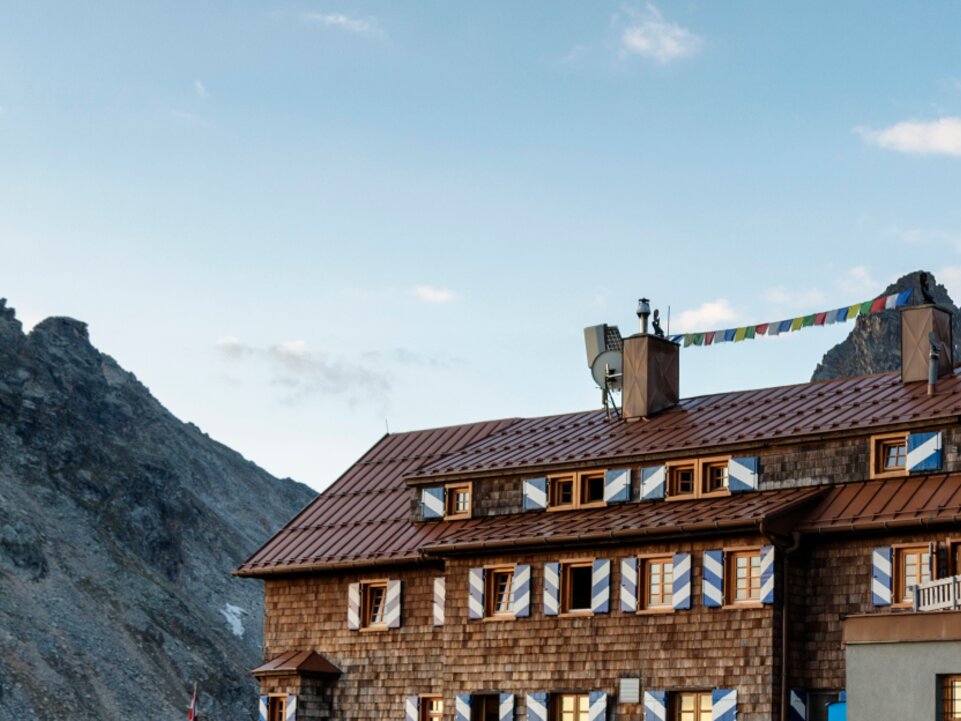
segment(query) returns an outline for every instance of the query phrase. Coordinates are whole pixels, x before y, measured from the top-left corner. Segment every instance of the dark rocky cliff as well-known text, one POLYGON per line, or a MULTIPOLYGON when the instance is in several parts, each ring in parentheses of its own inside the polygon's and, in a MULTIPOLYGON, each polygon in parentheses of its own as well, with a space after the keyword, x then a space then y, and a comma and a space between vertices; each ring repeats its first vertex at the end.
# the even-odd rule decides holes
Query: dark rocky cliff
POLYGON ((256 691, 248 670, 261 661, 262 590, 259 583, 232 578, 229 572, 313 497, 311 489, 292 481, 278 479, 169 413, 134 376, 90 344, 85 323, 66 318, 48 318, 26 335, 10 309, 0 299, 0 717, 25 721, 69 718, 76 721, 184 719, 192 682, 199 682, 204 720, 254 718, 256 691))
MULTIPOLYGON (((899 310, 886 310, 878 313, 858 317, 851 332, 847 338, 826 353, 814 372, 811 380, 822 380, 900 370, 900 349, 901 335, 899 310)), ((932 274, 928 272, 930 293, 936 303, 949 309, 954 313, 952 324, 954 346, 953 355, 955 363, 961 362, 961 315, 943 286, 938 284, 932 274)), ((920 276, 923 271, 915 271, 900 278, 884 290, 884 295, 907 290, 912 290, 910 305, 916 305, 922 302, 920 276)))

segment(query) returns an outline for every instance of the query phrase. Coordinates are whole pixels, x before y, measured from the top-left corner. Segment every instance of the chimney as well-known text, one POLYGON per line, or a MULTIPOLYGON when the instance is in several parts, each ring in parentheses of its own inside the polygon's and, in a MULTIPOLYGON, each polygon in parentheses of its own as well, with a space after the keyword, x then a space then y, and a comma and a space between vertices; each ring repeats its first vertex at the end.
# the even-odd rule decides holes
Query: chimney
POLYGON ((679 346, 659 336, 640 333, 623 340, 623 380, 622 411, 624 419, 630 422, 650 417, 662 410, 677 404, 679 399, 679 346))
POLYGON ((926 381, 932 386, 936 378, 951 374, 953 370, 953 358, 952 313, 943 307, 931 304, 905 307, 901 311, 901 378, 904 383, 926 381), (938 350, 936 372, 929 375, 934 359, 931 345, 936 345, 938 350))

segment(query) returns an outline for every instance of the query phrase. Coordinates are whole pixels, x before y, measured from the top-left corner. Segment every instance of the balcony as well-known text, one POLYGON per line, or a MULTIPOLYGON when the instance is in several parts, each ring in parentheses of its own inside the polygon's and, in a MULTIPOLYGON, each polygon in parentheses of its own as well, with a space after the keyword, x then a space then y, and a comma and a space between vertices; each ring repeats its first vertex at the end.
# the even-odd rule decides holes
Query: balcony
POLYGON ((961 609, 961 574, 945 578, 932 580, 913 587, 913 610, 922 612, 952 610, 961 609))

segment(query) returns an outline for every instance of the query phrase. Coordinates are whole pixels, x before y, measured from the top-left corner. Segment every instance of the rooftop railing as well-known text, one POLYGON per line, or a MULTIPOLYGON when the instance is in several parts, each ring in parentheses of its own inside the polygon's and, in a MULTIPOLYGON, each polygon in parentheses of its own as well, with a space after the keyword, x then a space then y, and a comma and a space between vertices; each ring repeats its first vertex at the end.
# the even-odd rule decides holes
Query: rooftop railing
POLYGON ((928 581, 913 587, 913 611, 932 611, 956 609, 961 608, 961 575, 928 581))

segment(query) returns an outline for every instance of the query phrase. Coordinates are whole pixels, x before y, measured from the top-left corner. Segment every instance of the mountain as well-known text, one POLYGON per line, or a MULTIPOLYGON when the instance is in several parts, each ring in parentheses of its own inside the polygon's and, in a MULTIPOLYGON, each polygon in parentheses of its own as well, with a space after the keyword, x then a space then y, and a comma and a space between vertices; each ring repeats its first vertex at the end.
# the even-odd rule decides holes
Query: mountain
MULTIPOLYGON (((854 327, 848 337, 825 354, 813 374, 812 380, 822 380, 900 370, 900 349, 901 335, 899 310, 886 310, 878 313, 860 316, 856 319, 854 327)), ((952 311, 953 355, 956 363, 961 359, 961 315, 943 285, 938 285, 932 273, 927 273, 929 290, 934 302, 952 311)), ((911 290, 910 304, 922 304, 922 297, 920 275, 926 271, 915 271, 900 278, 884 290, 884 295, 911 290)))
POLYGON ((307 486, 276 478, 166 410, 134 376, 91 345, 85 323, 67 318, 47 318, 27 334, 0 298, 0 718, 22 721, 65 719, 76 721, 184 719, 194 680, 198 683, 204 721, 254 719, 257 691, 248 670, 261 662, 262 596, 261 584, 231 577, 230 572, 315 495, 307 486))

